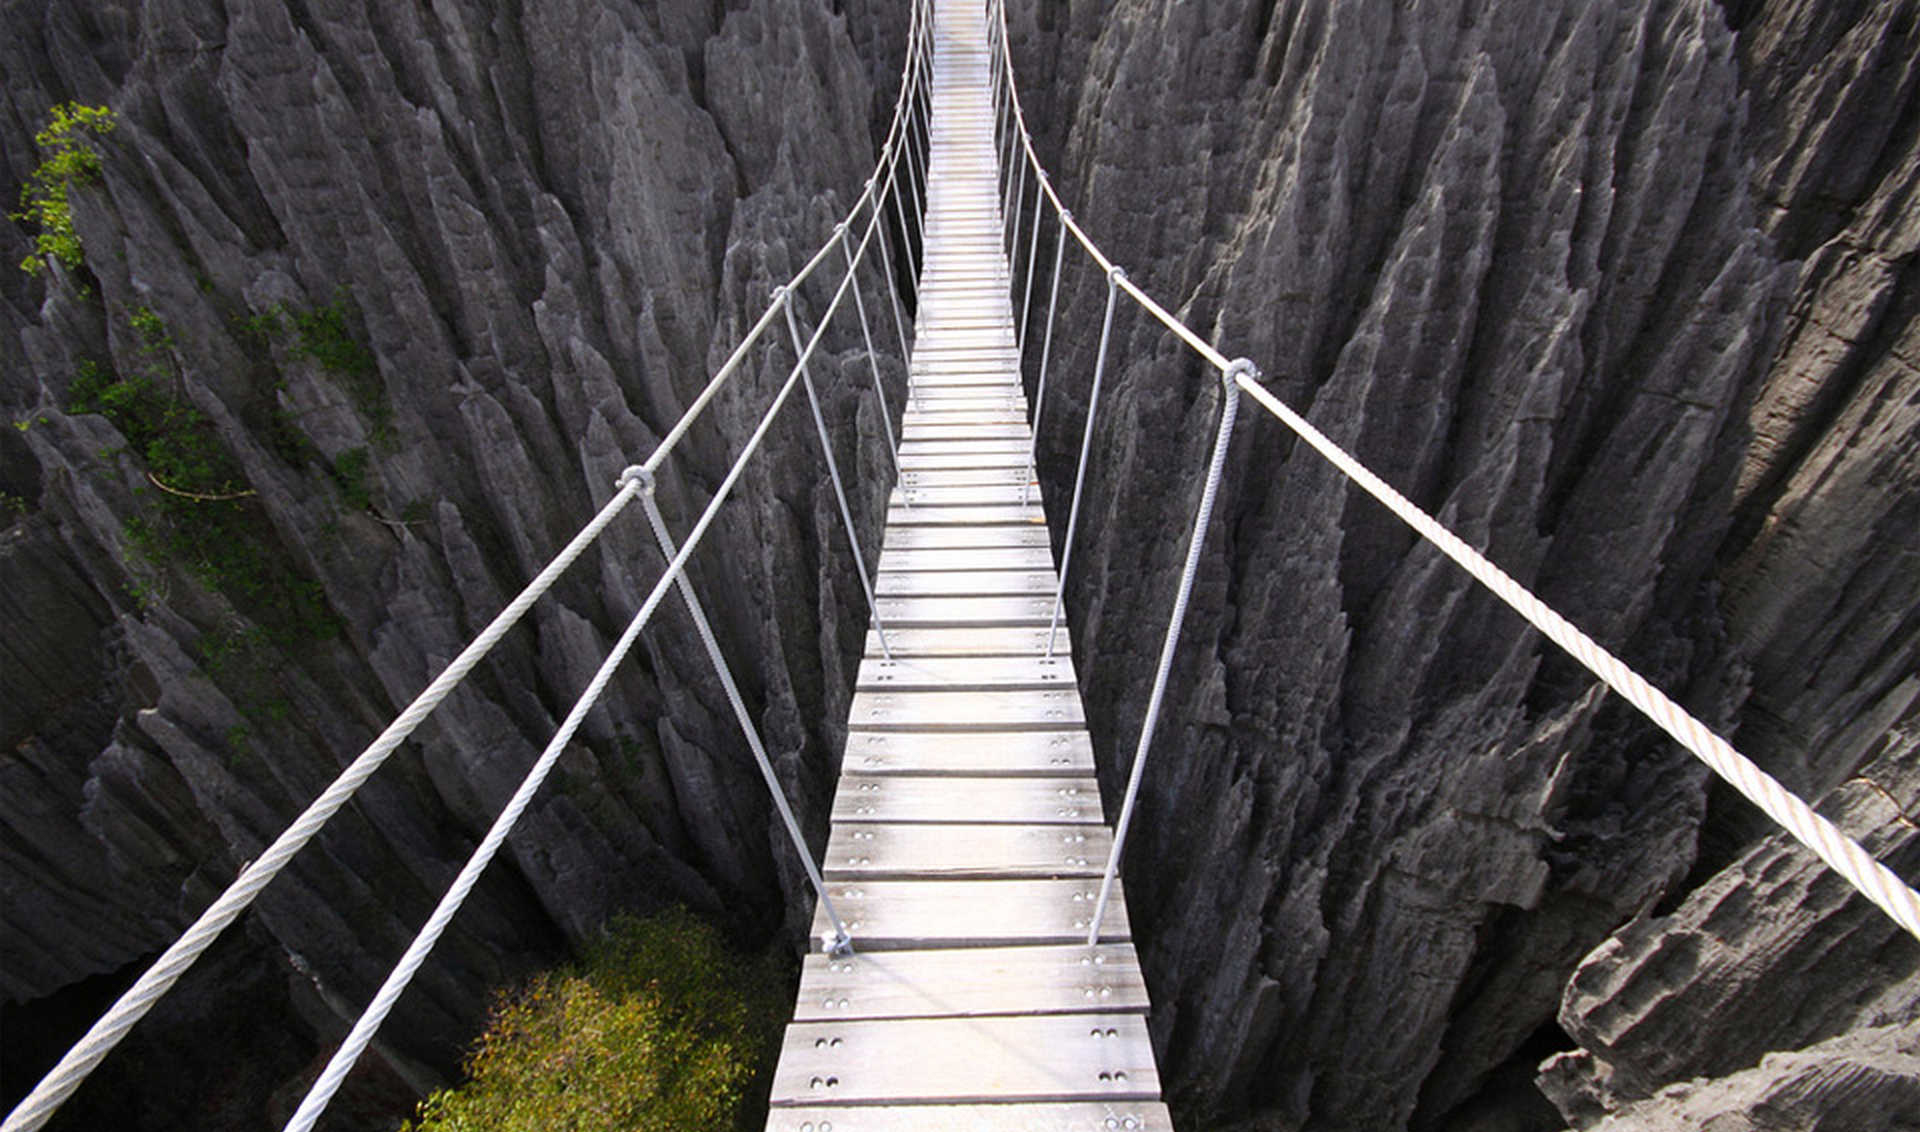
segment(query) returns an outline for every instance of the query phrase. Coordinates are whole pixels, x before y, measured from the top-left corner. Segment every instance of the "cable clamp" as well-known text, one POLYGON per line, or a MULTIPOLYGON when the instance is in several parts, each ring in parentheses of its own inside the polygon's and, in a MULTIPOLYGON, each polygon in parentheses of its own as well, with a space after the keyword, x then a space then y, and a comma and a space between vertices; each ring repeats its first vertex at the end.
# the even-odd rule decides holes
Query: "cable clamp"
POLYGON ((654 494, 657 486, 657 481, 654 469, 646 465, 632 465, 623 470, 616 482, 616 487, 625 488, 629 483, 638 484, 641 493, 650 496, 654 494))
POLYGON ((1262 374, 1256 365, 1249 359, 1242 357, 1231 360, 1222 372, 1222 379, 1229 393, 1237 391, 1239 379, 1243 377, 1256 383, 1260 381, 1262 374))
POLYGON ((1116 264, 1110 268, 1107 274, 1108 280, 1111 285, 1117 286, 1127 280, 1128 277, 1123 268, 1116 264))

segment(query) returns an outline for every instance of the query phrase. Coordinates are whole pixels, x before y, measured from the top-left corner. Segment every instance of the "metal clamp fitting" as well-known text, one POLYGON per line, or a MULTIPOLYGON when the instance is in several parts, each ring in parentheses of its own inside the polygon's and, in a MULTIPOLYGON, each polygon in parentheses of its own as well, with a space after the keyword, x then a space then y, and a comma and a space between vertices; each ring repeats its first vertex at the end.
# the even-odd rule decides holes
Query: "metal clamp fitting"
POLYGON ((657 486, 656 472, 650 467, 645 465, 631 465, 622 471, 616 482, 616 487, 623 488, 632 483, 637 483, 642 493, 652 496, 657 486))
POLYGON ((1255 382, 1261 380, 1261 372, 1251 360, 1244 357, 1232 359, 1222 372, 1222 379, 1229 393, 1236 392, 1239 378, 1244 377, 1255 382))
POLYGON ((1107 276, 1110 283, 1117 286, 1129 278, 1123 268, 1116 264, 1109 269, 1107 276))
POLYGON ((777 307, 787 302, 790 294, 790 288, 786 283, 775 287, 770 294, 770 304, 777 307))

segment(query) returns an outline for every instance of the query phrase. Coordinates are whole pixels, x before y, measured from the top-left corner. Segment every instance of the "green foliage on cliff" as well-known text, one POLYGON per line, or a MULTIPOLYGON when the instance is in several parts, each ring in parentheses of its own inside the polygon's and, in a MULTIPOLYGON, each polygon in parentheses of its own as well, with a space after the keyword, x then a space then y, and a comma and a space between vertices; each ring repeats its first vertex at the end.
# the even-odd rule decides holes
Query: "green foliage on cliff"
POLYGON ((51 107, 49 124, 34 137, 43 159, 21 188, 21 211, 9 216, 38 226, 34 252, 19 264, 23 272, 38 274, 49 259, 56 259, 69 268, 78 268, 83 260, 82 247, 73 226, 69 196, 72 186, 89 183, 99 178, 100 158, 87 141, 87 134, 103 135, 115 129, 116 119, 110 108, 69 102, 51 107))
POLYGON ((158 492, 147 492, 143 513, 125 524, 130 544, 152 563, 178 565, 269 628, 274 643, 285 645, 332 637, 338 627, 319 585, 298 573, 275 549, 277 543, 271 524, 253 502, 245 474, 207 416, 182 395, 172 359, 175 343, 165 323, 152 311, 141 307, 127 317, 137 339, 137 370, 125 376, 93 361, 83 362, 68 391, 68 412, 102 414, 127 438, 129 449, 145 462, 147 480, 158 492))
POLYGON ((372 426, 373 438, 384 447, 392 443, 392 413, 379 378, 377 360, 372 351, 355 337, 351 328, 352 310, 347 292, 342 288, 327 305, 303 309, 279 303, 245 320, 240 329, 246 336, 263 345, 278 341, 295 355, 307 358, 342 380, 346 391, 372 426))
POLYGON ((541 975, 498 1001, 489 1027, 469 1055, 467 1084, 431 1094, 404 1132, 702 1132, 749 1128, 754 1112, 746 1102, 758 1077, 769 1075, 790 1000, 776 960, 744 958, 725 949, 712 929, 678 910, 646 919, 618 918, 577 967, 541 975))

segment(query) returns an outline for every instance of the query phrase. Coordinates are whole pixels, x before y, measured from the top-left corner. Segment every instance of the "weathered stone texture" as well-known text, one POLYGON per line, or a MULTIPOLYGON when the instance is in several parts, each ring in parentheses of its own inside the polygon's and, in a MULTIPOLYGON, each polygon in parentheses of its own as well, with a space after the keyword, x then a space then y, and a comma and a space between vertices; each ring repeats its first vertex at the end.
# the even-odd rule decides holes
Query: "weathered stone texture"
MULTIPOLYGON (((10 630, 0 671, 1 993, 10 1010, 153 953, 178 931, 562 545, 689 404, 779 283, 830 233, 872 165, 874 108, 891 105, 905 14, 860 8, 858 30, 826 4, 380 3, 90 3, 8 0, 0 17, 0 193, 10 201, 38 157, 29 139, 55 101, 109 103, 119 116, 100 184, 74 194, 87 271, 42 282, 0 271, 0 411, 26 425, 0 439, 9 507, 2 542, 10 630), (157 367, 211 421, 245 473, 265 555, 323 590, 338 632, 295 641, 254 636, 257 612, 134 550, 127 531, 149 508, 142 465, 103 418, 62 412, 83 359, 128 375, 157 367), (338 300, 378 367, 366 377, 329 370, 247 321, 276 307, 307 311, 338 300), (143 307, 163 319, 172 342, 159 362, 129 321, 143 307)), ((684 611, 666 606, 383 1034, 384 1052, 417 1085, 448 1069, 486 1011, 487 988, 559 953, 617 910, 681 901, 760 941, 804 932, 805 887, 684 611)), ((285 1022, 310 1054, 368 997, 655 581, 659 556, 635 506, 261 900, 256 965, 306 1006, 285 1022)), ((820 827, 864 615, 815 437, 794 406, 692 566, 802 817, 820 827)), ((661 503, 684 532, 793 359, 780 326, 663 472, 661 503)), ((862 517, 876 531, 885 487, 865 364, 843 319, 813 365, 862 517)), ((0 258, 14 264, 30 250, 24 228, 3 225, 0 258)), ((841 268, 798 298, 810 327, 841 268)))

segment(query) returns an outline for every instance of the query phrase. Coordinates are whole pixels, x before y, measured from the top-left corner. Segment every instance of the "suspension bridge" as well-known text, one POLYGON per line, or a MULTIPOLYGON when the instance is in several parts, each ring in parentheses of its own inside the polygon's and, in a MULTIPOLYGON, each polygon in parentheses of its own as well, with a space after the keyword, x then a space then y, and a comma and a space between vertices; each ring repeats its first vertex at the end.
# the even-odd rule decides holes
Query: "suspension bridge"
POLYGON ((1002 0, 914 0, 898 98, 876 169, 845 218, 784 287, 651 455, 622 474, 611 497, 566 546, 129 989, 0 1124, 0 1132, 39 1129, 124 1036, 599 535, 637 500, 667 565, 565 719, 284 1127, 311 1130, 527 807, 651 617, 678 590, 816 897, 812 941, 772 1087, 769 1132, 1169 1130, 1147 1024, 1150 1002, 1132 942, 1118 872, 1218 487, 1243 397, 1340 470, 1753 802, 1907 931, 1920 938, 1920 895, 1730 745, 1271 395, 1251 361, 1230 359, 1134 284, 1073 219, 1035 152, 1018 99, 1002 0), (787 800, 686 566, 796 390, 807 400, 871 616, 824 854, 819 858, 787 800), (1103 752, 1129 769, 1115 824, 1107 825, 1062 609, 1115 307, 1133 302, 1220 375, 1220 415, 1137 744, 1132 752, 1103 752), (877 568, 870 573, 808 365, 835 318, 857 320, 877 398, 887 399, 876 347, 891 323, 909 374, 899 435, 882 411, 895 476, 877 568), (1044 416, 1060 284, 1068 253, 1108 285, 1076 477, 1057 565, 1031 453, 1044 416), (678 542, 653 498, 656 474, 755 346, 784 327, 797 359, 703 511, 678 542), (818 326, 804 333, 793 293, 840 272, 818 326), (1038 382, 1030 405, 1020 375, 1037 350, 1038 382), (1043 226, 1053 228, 1051 266, 1037 262, 1043 226))

